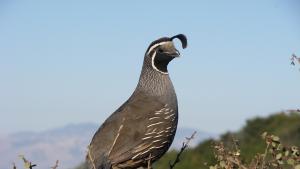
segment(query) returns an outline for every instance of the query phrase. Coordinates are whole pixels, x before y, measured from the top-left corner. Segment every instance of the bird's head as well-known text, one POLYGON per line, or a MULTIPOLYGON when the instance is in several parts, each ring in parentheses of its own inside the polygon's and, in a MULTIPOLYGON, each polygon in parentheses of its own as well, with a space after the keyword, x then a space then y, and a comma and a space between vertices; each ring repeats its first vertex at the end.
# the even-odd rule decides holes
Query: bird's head
POLYGON ((179 57, 180 55, 179 51, 176 48, 173 41, 174 39, 178 39, 181 41, 183 49, 187 47, 187 40, 186 36, 182 34, 179 34, 172 37, 164 37, 156 40, 151 43, 148 48, 145 55, 145 58, 151 60, 151 65, 153 69, 163 74, 168 74, 167 66, 170 61, 176 57, 179 57))

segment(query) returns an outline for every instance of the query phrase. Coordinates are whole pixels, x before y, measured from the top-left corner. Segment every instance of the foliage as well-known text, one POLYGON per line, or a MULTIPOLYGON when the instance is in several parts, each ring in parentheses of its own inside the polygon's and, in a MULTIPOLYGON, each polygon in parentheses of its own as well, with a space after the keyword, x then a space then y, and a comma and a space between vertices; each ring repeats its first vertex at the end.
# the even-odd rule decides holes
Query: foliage
MULTIPOLYGON (((24 164, 24 168, 27 169, 32 169, 38 165, 36 164, 34 164, 30 161, 26 159, 24 155, 19 155, 19 158, 22 160, 24 164)), ((50 168, 52 169, 56 169, 58 168, 59 160, 56 160, 55 165, 50 168)), ((12 167, 13 169, 17 169, 17 167, 13 161, 13 167, 12 167)))
MULTIPOLYGON (((154 169, 169 169, 171 164, 173 164, 174 169, 229 169, 237 168, 244 169, 300 169, 300 156, 299 152, 300 140, 300 115, 298 111, 291 111, 287 112, 283 112, 264 118, 258 117, 247 121, 245 126, 239 132, 228 132, 220 136, 218 140, 209 139, 192 148, 185 147, 180 153, 180 158, 178 157, 179 152, 174 150, 170 151, 162 157, 159 161, 154 164, 154 169)), ((26 160, 24 156, 19 156, 24 162, 24 168, 33 168, 35 164, 31 165, 31 161, 26 160)), ((74 169, 86 169, 86 165, 83 164, 74 169)), ((53 169, 60 168, 57 161, 53 168, 53 169)), ((12 167, 15 169, 18 167, 14 166, 12 167)))
POLYGON ((221 168, 228 169, 236 168, 247 169, 273 169, 294 168, 296 169, 300 167, 300 153, 298 147, 294 146, 288 147, 282 145, 279 137, 274 135, 269 135, 266 131, 262 135, 263 140, 265 141, 266 145, 264 153, 259 153, 255 155, 252 159, 250 163, 243 162, 240 156, 241 152, 238 145, 234 139, 233 142, 234 148, 232 149, 225 148, 222 142, 218 142, 214 147, 215 153, 215 157, 217 160, 217 162, 209 167, 211 169, 223 169, 221 168))
MULTIPOLYGON (((261 139, 261 134, 265 132, 274 134, 275 140, 280 137, 281 142, 285 144, 285 148, 295 146, 300 146, 300 114, 296 111, 291 111, 287 112, 283 112, 269 116, 270 117, 264 118, 258 117, 247 121, 246 125, 240 131, 233 133, 229 132, 224 134, 217 140, 207 140, 201 143, 196 148, 188 149, 182 154, 181 162, 176 165, 175 169, 200 169, 209 168, 209 166, 214 166, 220 163, 220 160, 216 154, 225 153, 226 157, 234 158, 235 156, 229 156, 229 154, 233 155, 236 154, 239 159, 241 164, 248 168, 255 158, 256 159, 259 154, 264 154, 267 146, 266 141, 261 139), (216 151, 218 150, 222 150, 224 147, 224 152, 216 151)), ((164 169, 168 168, 168 163, 175 158, 177 151, 170 151, 154 165, 154 169, 164 169)), ((263 160, 267 161, 272 157, 272 153, 270 152, 271 145, 268 148, 268 156, 263 160)), ((288 159, 283 159, 284 164, 286 164, 288 159)), ((279 167, 288 168, 286 165, 281 165, 279 167)), ((272 136, 267 134, 264 138, 268 138, 272 136)))
POLYGON ((295 63, 299 63, 300 65, 300 58, 295 55, 296 54, 292 54, 291 61, 291 65, 294 65, 295 67, 295 63))

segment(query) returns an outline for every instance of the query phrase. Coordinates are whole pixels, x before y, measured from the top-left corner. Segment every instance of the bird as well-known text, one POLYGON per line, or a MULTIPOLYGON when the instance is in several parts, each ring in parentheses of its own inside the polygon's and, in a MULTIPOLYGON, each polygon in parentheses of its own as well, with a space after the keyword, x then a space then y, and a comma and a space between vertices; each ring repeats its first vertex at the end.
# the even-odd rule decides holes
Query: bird
POLYGON ((183 34, 178 34, 171 37, 162 37, 152 42, 147 49, 145 53, 142 69, 138 83, 134 91, 127 101, 122 104, 118 109, 109 116, 95 133, 88 147, 86 161, 89 169, 124 169, 147 168, 151 168, 152 163, 156 161, 166 153, 173 141, 176 132, 178 121, 178 105, 176 93, 169 75, 168 68, 168 64, 175 58, 180 57, 180 52, 175 48, 174 39, 179 39, 184 50, 187 46, 187 37, 183 34))

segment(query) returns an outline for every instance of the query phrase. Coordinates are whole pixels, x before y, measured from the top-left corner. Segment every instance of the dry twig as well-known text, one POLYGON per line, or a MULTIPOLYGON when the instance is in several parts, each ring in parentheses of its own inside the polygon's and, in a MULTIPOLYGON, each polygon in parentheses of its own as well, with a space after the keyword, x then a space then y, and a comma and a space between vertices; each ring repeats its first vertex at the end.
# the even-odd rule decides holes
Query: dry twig
POLYGON ((32 168, 38 166, 36 164, 32 164, 32 162, 28 161, 25 157, 24 155, 19 155, 19 157, 23 160, 24 164, 24 167, 30 169, 34 169, 32 168))
POLYGON ((242 165, 240 161, 236 159, 231 157, 227 157, 226 159, 232 163, 236 165, 242 169, 248 169, 246 166, 242 165))
POLYGON ((297 57, 293 52, 291 59, 291 64, 294 65, 295 65, 295 62, 298 62, 300 65, 300 57, 297 57))
POLYGON ((14 162, 13 163, 13 169, 17 169, 17 168, 14 162))
POLYGON ((54 169, 57 169, 59 161, 60 160, 56 160, 56 161, 55 165, 50 168, 54 169))
POLYGON ((151 153, 150 153, 147 164, 147 169, 152 169, 151 164, 151 157, 152 159, 151 153))
POLYGON ((173 169, 178 162, 180 162, 180 157, 183 151, 188 147, 189 143, 194 137, 196 133, 196 131, 194 131, 194 132, 190 137, 186 137, 186 142, 183 142, 182 146, 180 150, 177 154, 174 162, 173 163, 169 162, 169 169, 173 169))
POLYGON ((266 160, 265 160, 267 155, 270 144, 268 141, 267 146, 265 149, 265 151, 263 155, 261 156, 263 156, 262 161, 261 169, 264 169, 266 160))

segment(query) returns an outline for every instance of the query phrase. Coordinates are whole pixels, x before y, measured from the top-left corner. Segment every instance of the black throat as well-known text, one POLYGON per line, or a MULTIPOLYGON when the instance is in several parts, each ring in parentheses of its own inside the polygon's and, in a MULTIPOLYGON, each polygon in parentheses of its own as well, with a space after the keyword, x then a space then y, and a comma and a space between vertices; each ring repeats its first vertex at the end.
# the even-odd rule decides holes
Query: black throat
POLYGON ((153 59, 153 65, 151 66, 155 66, 155 68, 164 73, 168 73, 167 67, 170 61, 174 59, 174 57, 161 53, 157 53, 153 56, 151 57, 155 57, 151 59, 153 59))

